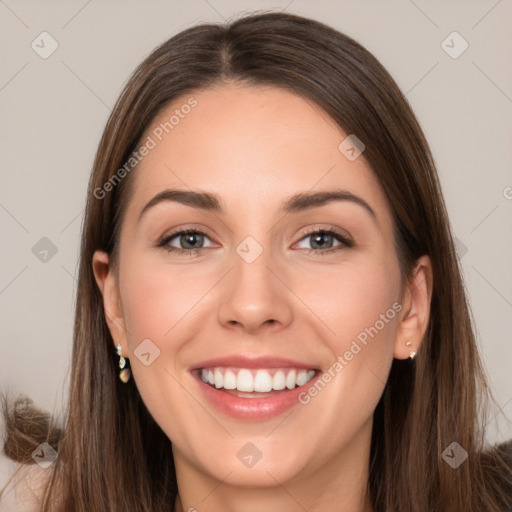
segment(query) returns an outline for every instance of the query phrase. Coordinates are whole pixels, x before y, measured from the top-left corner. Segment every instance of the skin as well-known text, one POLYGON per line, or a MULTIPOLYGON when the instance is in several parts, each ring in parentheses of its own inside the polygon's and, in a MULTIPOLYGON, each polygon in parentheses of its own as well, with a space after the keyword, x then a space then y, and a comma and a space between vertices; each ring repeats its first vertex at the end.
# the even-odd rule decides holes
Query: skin
MULTIPOLYGON (((391 211, 378 181, 363 156, 350 162, 337 148, 346 135, 325 113, 312 103, 291 92, 272 87, 241 86, 230 83, 193 93, 199 104, 145 157, 133 175, 134 187, 121 228, 119 266, 109 265, 109 255, 97 250, 92 263, 98 285, 103 295, 107 322, 115 342, 130 360, 134 380, 150 413, 172 441, 180 495, 177 505, 180 510, 251 512, 259 510, 371 512, 366 493, 373 412, 381 396, 393 358, 409 358, 408 340, 417 351, 428 324, 432 283, 431 263, 427 255, 419 259, 411 281, 401 290, 398 260, 393 244, 391 211), (366 327, 373 325, 397 301, 403 307, 313 400, 267 421, 233 420, 217 410, 203 397, 187 368, 207 359, 235 354, 292 357, 326 371, 366 327), (335 201, 313 209, 282 216, 278 211, 283 201, 294 193, 342 188, 366 200, 377 214, 376 223, 363 207, 347 201, 335 201), (150 208, 138 223, 138 214, 152 197, 166 188, 194 189, 220 194, 227 212, 221 215, 168 201, 150 208), (198 255, 175 254, 157 246, 159 239, 177 228, 197 228, 208 236, 194 244, 205 249, 198 255), (315 245, 314 229, 333 227, 349 234, 355 246, 348 248, 327 236, 325 250, 315 245), (253 236, 264 250, 251 265, 239 256, 235 248, 248 236, 253 236), (148 367, 141 363, 133 352, 148 337, 161 353, 148 367), (254 467, 246 468, 236 454, 248 442, 255 444, 263 456, 254 467), (340 249, 322 256, 321 252, 334 247, 340 249)), ((176 100, 157 116, 143 138, 187 101, 190 95, 176 100)), ((187 250, 186 241, 177 236, 169 244, 187 250)))

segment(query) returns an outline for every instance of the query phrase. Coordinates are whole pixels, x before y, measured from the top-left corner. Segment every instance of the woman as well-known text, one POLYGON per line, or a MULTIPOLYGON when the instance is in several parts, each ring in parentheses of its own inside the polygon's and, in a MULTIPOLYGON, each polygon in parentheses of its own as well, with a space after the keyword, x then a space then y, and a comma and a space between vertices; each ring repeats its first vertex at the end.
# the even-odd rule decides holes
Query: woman
POLYGON ((58 454, 42 486, 43 511, 197 511, 309 510, 364 512, 500 511, 512 509, 511 455, 502 447, 484 448, 483 412, 478 408, 481 397, 491 400, 477 351, 443 197, 427 142, 401 91, 379 62, 355 41, 318 22, 286 13, 248 15, 227 25, 202 25, 183 31, 156 49, 135 71, 112 112, 98 150, 90 180, 81 251, 69 407, 63 428, 52 426, 27 401, 5 409, 8 433, 5 452, 23 463, 45 439, 58 454))

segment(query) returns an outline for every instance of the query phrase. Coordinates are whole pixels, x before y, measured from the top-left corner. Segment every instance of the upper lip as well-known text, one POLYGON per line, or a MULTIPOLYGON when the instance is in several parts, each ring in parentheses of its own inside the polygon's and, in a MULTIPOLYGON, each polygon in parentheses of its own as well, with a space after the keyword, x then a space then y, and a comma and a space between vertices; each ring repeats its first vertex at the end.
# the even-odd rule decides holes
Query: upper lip
POLYGON ((315 370, 319 367, 309 363, 305 363, 285 358, 270 356, 246 357, 239 355, 232 355, 208 360, 201 362, 190 367, 190 371, 200 369, 216 367, 254 368, 258 368, 262 369, 269 368, 295 368, 311 370, 315 370))

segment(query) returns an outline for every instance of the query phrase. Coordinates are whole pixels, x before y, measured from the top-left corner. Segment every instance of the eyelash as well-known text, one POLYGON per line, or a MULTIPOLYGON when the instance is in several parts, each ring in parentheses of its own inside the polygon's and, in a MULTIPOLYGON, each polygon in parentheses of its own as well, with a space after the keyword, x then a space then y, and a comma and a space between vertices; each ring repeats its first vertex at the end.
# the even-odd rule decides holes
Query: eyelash
MULTIPOLYGON (((332 228, 319 228, 319 229, 308 232, 302 236, 299 242, 306 238, 316 234, 327 235, 331 235, 343 244, 326 250, 306 249, 302 249, 303 251, 307 251, 307 254, 316 253, 316 255, 321 256, 332 253, 344 247, 350 248, 354 245, 352 241, 340 232, 332 228)), ((165 249, 170 253, 186 254, 189 256, 197 255, 207 248, 191 249, 183 249, 166 245, 178 235, 195 234, 208 236, 207 234, 199 230, 189 228, 187 229, 177 231, 165 236, 158 242, 157 246, 165 249)))

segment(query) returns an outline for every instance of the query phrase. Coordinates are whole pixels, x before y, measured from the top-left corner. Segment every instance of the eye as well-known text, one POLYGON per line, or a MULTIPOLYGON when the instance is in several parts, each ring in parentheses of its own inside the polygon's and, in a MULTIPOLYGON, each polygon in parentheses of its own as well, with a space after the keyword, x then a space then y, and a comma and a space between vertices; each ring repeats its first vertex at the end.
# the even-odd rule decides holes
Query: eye
POLYGON ((322 228, 317 230, 308 232, 301 240, 301 242, 310 240, 311 248, 304 248, 308 254, 313 252, 319 255, 324 255, 341 249, 345 247, 353 247, 353 242, 347 236, 331 228, 327 229, 322 228), (333 245, 336 239, 339 243, 338 245, 333 245))
MULTIPOLYGON (((158 247, 164 248, 170 253, 186 254, 190 256, 199 254, 205 249, 213 245, 204 246, 205 239, 209 241, 209 238, 204 232, 191 228, 177 231, 163 237, 158 243, 158 247), (180 246, 176 247, 176 243, 180 246)), ((309 254, 314 252, 318 255, 322 255, 334 252, 346 247, 348 248, 354 245, 351 239, 342 233, 331 228, 322 228, 306 233, 301 239, 299 243, 304 243, 304 241, 311 240, 311 248, 300 247, 309 254), (335 241, 339 241, 338 245, 333 245, 335 241)))
POLYGON ((198 230, 192 229, 185 229, 170 234, 161 239, 157 247, 163 247, 169 252, 182 253, 180 254, 186 253, 189 255, 199 254, 205 247, 202 246, 206 237, 208 239, 206 234, 198 230), (177 243, 182 247, 176 247, 170 243, 175 239, 177 239, 177 243))

